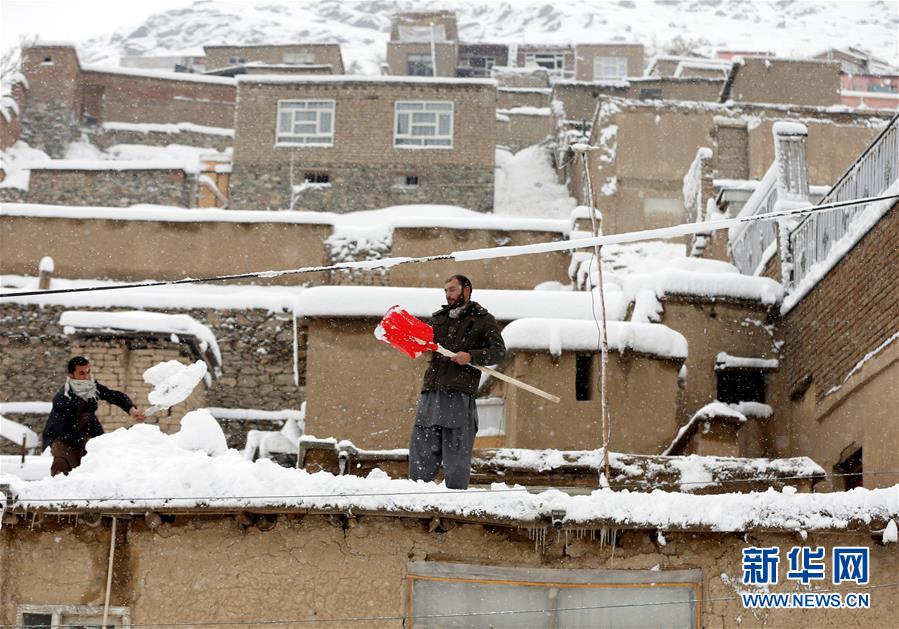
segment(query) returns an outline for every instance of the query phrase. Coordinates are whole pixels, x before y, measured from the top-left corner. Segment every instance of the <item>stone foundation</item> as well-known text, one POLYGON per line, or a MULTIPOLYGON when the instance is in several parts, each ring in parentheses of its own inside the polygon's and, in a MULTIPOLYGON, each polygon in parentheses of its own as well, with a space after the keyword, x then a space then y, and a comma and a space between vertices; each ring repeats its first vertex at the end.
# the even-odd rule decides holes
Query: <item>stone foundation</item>
POLYGON ((212 134, 180 129, 171 131, 151 130, 146 131, 126 129, 109 129, 102 127, 91 129, 84 129, 87 133, 91 143, 104 150, 114 145, 123 144, 134 144, 154 146, 164 146, 175 144, 214 149, 221 152, 233 145, 233 135, 212 134))
MULTIPOLYGON (((494 186, 493 172, 482 168, 444 167, 411 167, 407 169, 357 164, 341 164, 338 168, 329 163, 306 163, 294 165, 293 185, 301 185, 307 173, 327 173, 330 179, 330 187, 311 188, 299 193, 292 209, 302 210, 342 212, 375 209, 394 205, 415 204, 445 204, 456 205, 478 211, 489 211, 493 208, 494 186), (397 185, 397 176, 418 175, 420 184, 414 187, 397 185)), ((291 207, 291 182, 289 163, 275 164, 268 162, 239 162, 234 163, 230 187, 230 209, 281 210, 291 207)))
POLYGON ((196 205, 196 177, 181 170, 53 170, 33 169, 31 173, 29 188, 26 198, 27 203, 78 206, 125 207, 136 204, 153 204, 188 208, 196 205))
POLYGON ((61 159, 64 155, 69 143, 76 140, 79 132, 74 110, 54 101, 46 101, 30 98, 23 110, 21 139, 26 142, 33 148, 45 151, 52 159, 61 159))

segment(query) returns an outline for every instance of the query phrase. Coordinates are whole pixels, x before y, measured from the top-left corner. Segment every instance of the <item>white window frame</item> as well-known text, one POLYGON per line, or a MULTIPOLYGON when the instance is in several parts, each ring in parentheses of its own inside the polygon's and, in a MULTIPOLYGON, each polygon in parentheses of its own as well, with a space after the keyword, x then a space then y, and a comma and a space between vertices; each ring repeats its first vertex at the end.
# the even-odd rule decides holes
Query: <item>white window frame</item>
POLYGON ((394 147, 401 149, 453 149, 454 109, 454 101, 395 101, 393 131, 394 129, 394 147), (434 114, 433 122, 418 120, 414 121, 414 114, 434 114), (433 134, 417 134, 413 132, 415 127, 435 129, 433 134), (440 133, 441 121, 444 117, 448 119, 449 133, 440 133), (408 117, 406 124, 408 132, 400 134, 400 126, 402 117, 408 117), (420 110, 414 110, 409 106, 419 106, 420 110), (434 107, 441 106, 440 110, 434 107))
MULTIPOLYGON (((336 124, 336 101, 332 99, 280 99, 278 103, 276 118, 276 126, 275 147, 295 147, 326 148, 334 146, 334 136, 336 124), (315 128, 314 132, 299 133, 282 131, 282 114, 286 115, 311 111, 318 112, 313 123, 315 128), (322 113, 330 113, 330 132, 321 131, 322 123, 322 113), (324 105, 317 107, 310 107, 309 104, 324 105)), ((297 120, 296 115, 292 115, 290 125, 294 130, 297 124, 302 122, 297 120)))
POLYGON ((559 77, 563 76, 565 71, 565 53, 553 52, 534 52, 525 54, 525 66, 537 66, 546 69, 550 76, 559 77), (553 64, 552 68, 543 65, 538 61, 538 57, 545 62, 552 60, 553 64))
POLYGON ((622 79, 628 77, 628 61, 627 57, 619 56, 595 56, 593 62, 593 72, 594 80, 611 79, 622 79))
MULTIPOLYGON (((16 611, 16 626, 24 628, 24 614, 39 614, 51 616, 51 625, 54 629, 80 623, 101 624, 103 615, 103 607, 95 605, 63 605, 41 604, 19 604, 16 611)), ((111 627, 126 629, 131 626, 130 607, 109 607, 108 612, 107 626, 111 627)))
POLYGON ((282 61, 284 64, 297 65, 307 65, 315 63, 315 56, 313 53, 305 52, 285 52, 282 56, 282 61))

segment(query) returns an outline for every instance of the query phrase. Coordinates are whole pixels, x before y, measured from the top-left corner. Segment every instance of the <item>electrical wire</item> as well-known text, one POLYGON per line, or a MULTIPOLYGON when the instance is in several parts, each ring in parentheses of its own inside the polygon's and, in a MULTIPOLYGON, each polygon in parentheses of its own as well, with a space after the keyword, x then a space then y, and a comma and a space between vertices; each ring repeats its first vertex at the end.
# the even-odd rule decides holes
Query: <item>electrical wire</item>
MULTIPOLYGON (((277 625, 319 623, 363 622, 367 621, 422 620, 448 618, 492 617, 527 614, 543 614, 573 611, 587 611, 609 609, 626 609, 675 605, 692 605, 736 600, 740 600, 742 596, 727 596, 671 601, 655 601, 635 603, 619 603, 600 605, 588 605, 568 607, 546 608, 434 614, 408 615, 352 616, 335 618, 310 618, 267 620, 249 620, 217 621, 212 620, 184 621, 169 623, 130 623, 128 627, 160 627, 277 625)), ((898 582, 876 585, 854 586, 852 591, 846 593, 899 587, 898 582)), ((812 590, 807 593, 820 595, 825 594, 841 594, 836 590, 812 590)), ((0 628, 27 629, 25 625, 11 624, 0 624, 0 628)), ((75 629, 83 627, 83 623, 69 625, 54 625, 54 627, 75 629)), ((784 592, 789 595, 793 592, 784 592)))
POLYGON ((692 233, 714 231, 753 221, 776 220, 793 216, 800 216, 837 210, 841 208, 897 198, 899 193, 772 212, 765 214, 694 223, 685 223, 666 228, 645 230, 605 236, 538 244, 547 246, 535 249, 533 245, 506 247, 493 247, 486 250, 466 250, 432 256, 385 258, 379 260, 347 262, 282 270, 273 270, 163 281, 155 281, 74 288, 11 292, 0 292, 0 300, 32 296, 155 287, 253 278, 268 279, 292 275, 348 269, 362 269, 389 268, 395 266, 444 260, 456 260, 467 261, 562 251, 591 247, 598 245, 671 238, 692 233), (496 256, 477 252, 492 251, 502 249, 502 255, 496 256))

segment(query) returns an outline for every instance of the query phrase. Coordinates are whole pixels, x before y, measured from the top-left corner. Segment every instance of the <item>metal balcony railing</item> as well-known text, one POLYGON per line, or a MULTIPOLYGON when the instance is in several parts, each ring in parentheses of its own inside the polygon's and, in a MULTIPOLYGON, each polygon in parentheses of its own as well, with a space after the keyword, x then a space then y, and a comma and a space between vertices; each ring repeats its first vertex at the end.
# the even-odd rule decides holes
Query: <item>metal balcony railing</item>
MULTIPOLYGON (((756 272, 768 247, 777 240, 778 226, 776 221, 762 220, 749 222, 731 230, 729 234, 729 247, 732 260, 742 274, 752 275, 756 272)), ((776 160, 771 165, 757 188, 740 212, 740 216, 760 215, 772 212, 778 200, 777 171, 778 167, 776 160)))
MULTIPOLYGON (((863 198, 882 194, 899 179, 899 114, 897 114, 863 154, 854 162, 821 200, 820 204, 863 198)), ((789 243, 793 261, 792 277, 788 290, 801 282, 815 264, 825 259, 835 243, 845 236, 865 205, 853 205, 834 211, 815 213, 807 216, 790 232, 789 243)))

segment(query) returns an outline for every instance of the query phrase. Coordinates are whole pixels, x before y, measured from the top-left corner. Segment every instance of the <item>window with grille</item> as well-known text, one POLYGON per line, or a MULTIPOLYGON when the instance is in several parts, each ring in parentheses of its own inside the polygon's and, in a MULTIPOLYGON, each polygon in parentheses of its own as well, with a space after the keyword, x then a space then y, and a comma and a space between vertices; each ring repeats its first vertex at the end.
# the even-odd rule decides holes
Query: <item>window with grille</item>
POLYGON ((277 145, 333 146, 335 100, 282 100, 278 102, 277 145))
POLYGON ((564 72, 564 63, 565 57, 564 53, 527 53, 525 56, 525 66, 531 66, 535 65, 547 69, 551 76, 562 76, 564 72))
POLYGON ((594 57, 594 80, 605 79, 619 79, 627 77, 628 72, 627 57, 603 56, 594 57))
POLYGON ((394 146, 405 148, 453 148, 453 101, 396 101, 395 106, 394 146))
POLYGON ((308 172, 304 174, 304 183, 325 184, 330 184, 330 177, 328 173, 324 172, 308 172))
POLYGON ((409 54, 407 57, 407 75, 412 76, 434 76, 434 65, 432 56, 429 54, 409 54))

